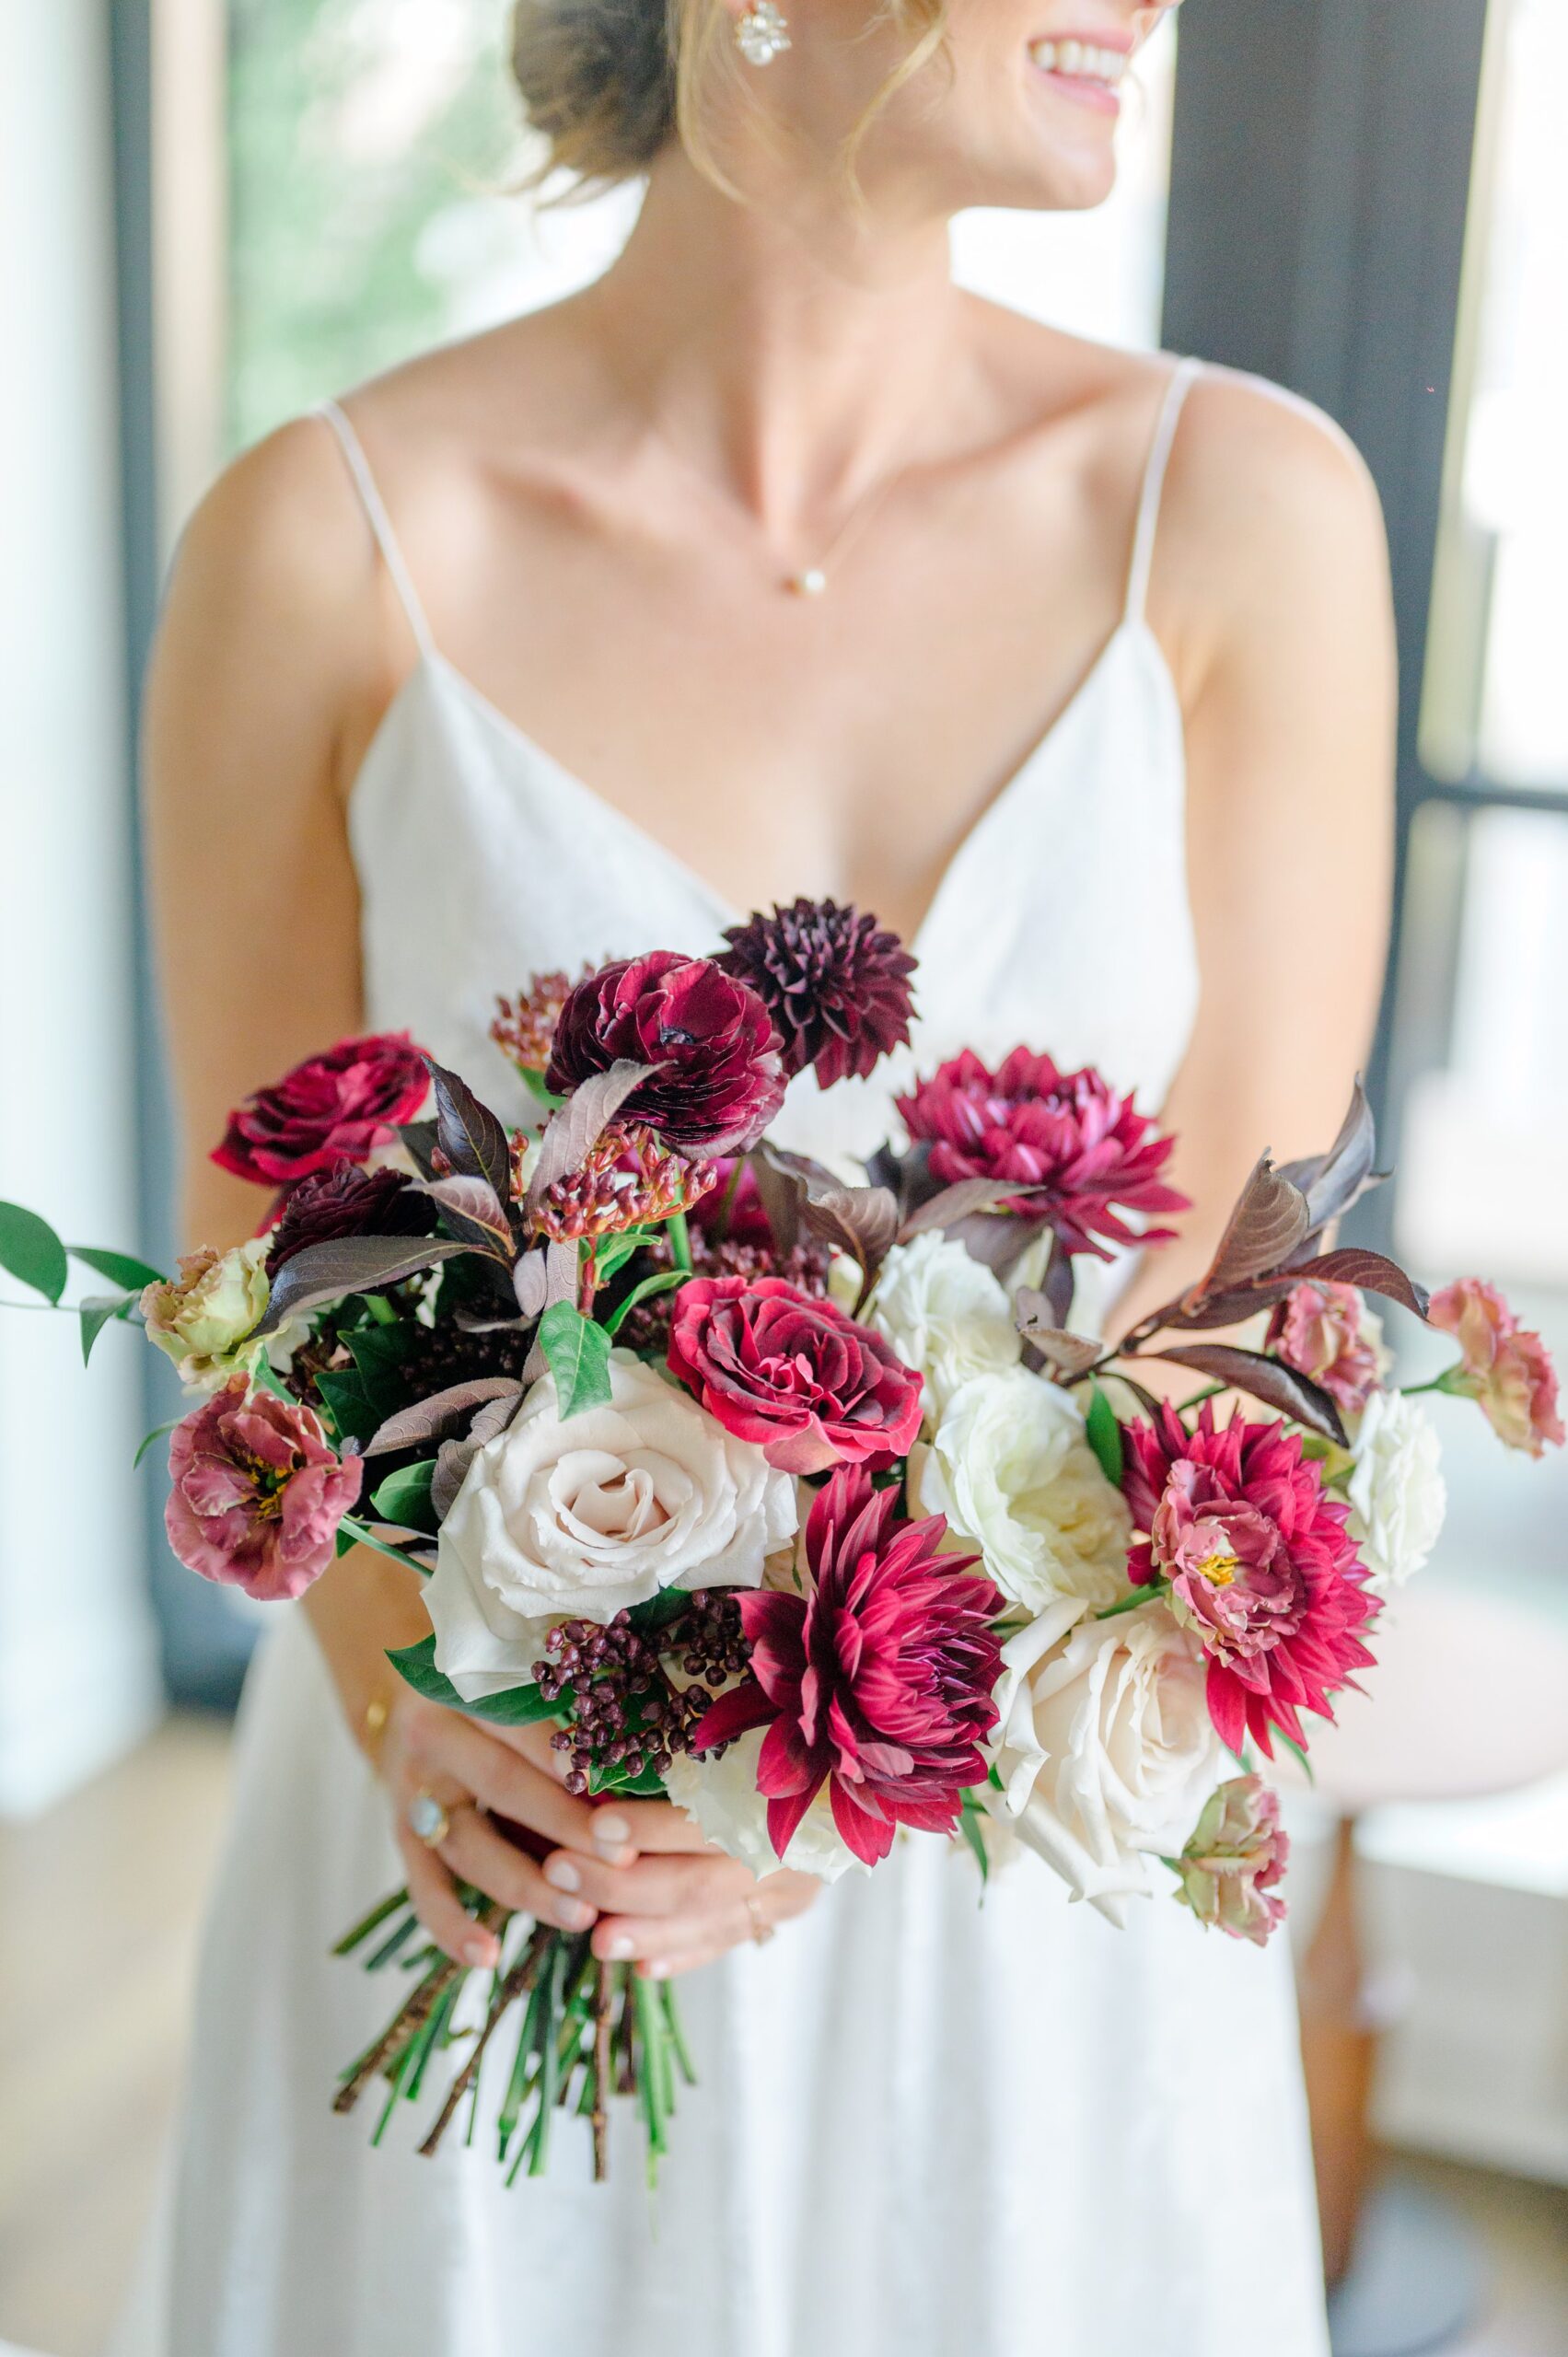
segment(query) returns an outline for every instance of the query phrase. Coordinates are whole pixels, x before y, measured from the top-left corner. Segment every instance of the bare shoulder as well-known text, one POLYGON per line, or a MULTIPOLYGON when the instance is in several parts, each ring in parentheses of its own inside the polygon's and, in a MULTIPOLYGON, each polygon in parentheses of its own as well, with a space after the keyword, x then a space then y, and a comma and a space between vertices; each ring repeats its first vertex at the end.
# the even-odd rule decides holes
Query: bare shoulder
POLYGON ((1389 605, 1387 543, 1377 493, 1365 462, 1341 428, 1313 405, 1253 376, 1208 366, 1188 396, 1168 470, 1154 598, 1178 639, 1217 646, 1253 627, 1273 629, 1291 612, 1309 630, 1330 607, 1383 623, 1389 605))

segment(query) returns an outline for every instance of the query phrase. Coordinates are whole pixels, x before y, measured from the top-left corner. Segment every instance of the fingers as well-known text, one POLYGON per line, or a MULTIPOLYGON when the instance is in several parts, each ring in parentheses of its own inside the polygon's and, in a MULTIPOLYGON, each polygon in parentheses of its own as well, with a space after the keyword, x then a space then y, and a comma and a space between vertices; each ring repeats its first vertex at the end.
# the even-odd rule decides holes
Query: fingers
POLYGON ((494 1968, 500 1959, 500 1944, 494 1933, 479 1927, 459 1898, 452 1876, 438 1856, 404 1828, 398 1834, 411 1902, 420 1922, 435 1945, 454 1961, 482 1968, 494 1968))
POLYGON ((621 1868, 575 1852, 558 1852, 544 1862, 543 1877, 552 1889, 585 1899, 594 1910, 650 1917, 701 1916, 727 1907, 754 1885, 749 1868, 723 1856, 649 1856, 621 1868))
MULTIPOLYGON (((557 1779, 512 1745, 497 1740, 497 1734, 453 1713, 440 1712, 419 1723, 407 1751, 407 1771, 415 1782, 441 1793, 436 1779, 443 1776, 495 1815, 520 1822, 552 1841, 588 1851, 606 1829, 595 1823, 598 1813, 585 1801, 567 1794, 557 1779)), ((612 1844, 599 1840, 600 1854, 627 1847, 623 1835, 612 1844)))
POLYGON ((438 1847, 439 1857, 451 1874, 478 1888, 507 1909, 570 1932, 585 1931, 596 1921, 597 1908, 549 1884, 533 1860, 494 1831, 472 1805, 460 1805, 450 1811, 447 1835, 438 1847))
POLYGON ((592 1811, 591 1846, 603 1855, 623 1844, 638 1854, 704 1853, 714 1856, 724 1854, 712 1847, 693 1819, 667 1801, 627 1801, 618 1794, 608 1804, 592 1811))
MULTIPOLYGON (((724 1872, 704 1860, 693 1862, 694 1879, 683 1887, 676 1878, 661 1887, 680 1896, 674 1910, 661 1913, 647 1905, 648 1882, 638 1885, 639 1909, 633 1912, 607 1907, 592 1935, 593 1953, 608 1961, 633 1961, 651 1978, 667 1978, 714 1959, 734 1947, 754 1940, 810 1907, 822 1885, 813 1876, 784 1871, 758 1882, 743 1868, 737 1881, 732 1860, 723 1863, 733 1871, 724 1872)), ((654 1862, 646 1860, 617 1875, 615 1887, 625 1891, 634 1875, 645 1875, 654 1862)))

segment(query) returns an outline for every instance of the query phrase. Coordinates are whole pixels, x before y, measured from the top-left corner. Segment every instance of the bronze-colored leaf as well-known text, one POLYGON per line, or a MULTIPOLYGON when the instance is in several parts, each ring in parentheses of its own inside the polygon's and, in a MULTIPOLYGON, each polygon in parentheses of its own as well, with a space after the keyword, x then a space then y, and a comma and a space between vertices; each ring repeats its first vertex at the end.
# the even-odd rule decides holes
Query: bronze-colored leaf
POLYGON ((1338 1217, 1374 1182, 1373 1169, 1376 1152, 1376 1130, 1370 1108, 1359 1074, 1353 1086, 1351 1102, 1336 1139, 1326 1154, 1284 1166, 1282 1174, 1303 1191, 1307 1201, 1310 1230, 1316 1232, 1338 1217))
POLYGON ((514 1291, 522 1318, 526 1320, 536 1319, 542 1313, 549 1300, 548 1259, 544 1251, 536 1249, 526 1254, 517 1261, 513 1271, 514 1291))
POLYGON ((898 1241, 906 1243, 916 1235, 933 1230, 948 1231, 969 1217, 993 1211, 1002 1204, 1040 1194, 1042 1189, 995 1178, 977 1178, 964 1179, 944 1187, 908 1215, 900 1232, 898 1241))
POLYGON ((850 1192, 833 1171, 807 1156, 791 1154, 764 1140, 747 1157, 767 1217, 775 1249, 782 1254, 792 1252, 799 1242, 807 1202, 850 1192))
POLYGON ((435 1144, 455 1175, 483 1179, 504 1202, 509 1188, 509 1138, 498 1117, 479 1100, 461 1077, 426 1057, 435 1089, 436 1109, 435 1144))
POLYGON ((1424 1321, 1430 1306, 1430 1294, 1388 1256, 1358 1248, 1342 1248, 1299 1266, 1293 1272, 1293 1282, 1340 1283, 1394 1300, 1424 1321))
POLYGON ((515 1244, 507 1209, 487 1179, 475 1176, 464 1174, 422 1182, 421 1190, 439 1205, 443 1217, 453 1233, 477 1249, 498 1259, 510 1270, 515 1254, 515 1244))
POLYGON ((878 1188, 854 1189, 836 1187, 815 1197, 808 1192, 801 1208, 801 1222, 809 1233, 852 1258, 869 1282, 884 1261, 899 1231, 898 1203, 888 1190, 878 1188))
POLYGON ((1074 1334, 1055 1325, 1051 1306, 1043 1292, 1022 1287, 1016 1299, 1016 1322, 1021 1337, 1038 1350, 1056 1371, 1069 1376, 1081 1375, 1102 1360, 1105 1345, 1096 1339, 1074 1334))
POLYGON ((1149 1354, 1190 1368, 1232 1388, 1240 1390, 1342 1447, 1349 1446, 1339 1411, 1330 1395, 1319 1386, 1275 1358, 1233 1346, 1221 1344, 1193 1344, 1161 1350, 1149 1354))
POLYGON ((520 1400, 525 1386, 516 1377, 490 1376, 475 1378, 447 1387, 400 1411, 378 1426, 363 1453, 368 1457, 422 1446, 452 1434, 465 1425, 476 1409, 494 1400, 520 1400))
POLYGON ((1201 1284, 1191 1289, 1183 1304, 1194 1306, 1208 1295, 1227 1291, 1278 1270, 1308 1233, 1311 1224, 1306 1195, 1264 1155, 1256 1165, 1230 1216, 1214 1258, 1201 1284))
POLYGON ((551 1187, 580 1168, 605 1129, 634 1091, 657 1066, 623 1059, 582 1083, 551 1119, 544 1131, 537 1162, 528 1188, 528 1210, 533 1213, 551 1187))
POLYGON ((433 1119, 399 1125, 397 1134, 422 1178, 432 1178, 440 1175, 434 1159, 434 1152, 436 1143, 436 1124, 433 1119))
POLYGON ((332 1239, 306 1247, 285 1262, 273 1285, 266 1315, 253 1332, 258 1339, 273 1334, 289 1319, 353 1294, 376 1293, 471 1248, 466 1242, 439 1238, 356 1237, 332 1239))
MULTIPOLYGON (((540 1319, 559 1303, 577 1301, 579 1264, 578 1246, 574 1242, 551 1239, 544 1249, 545 1290, 540 1319)), ((537 1334, 524 1369, 524 1381, 531 1385, 548 1372, 548 1361, 540 1337, 537 1334)))

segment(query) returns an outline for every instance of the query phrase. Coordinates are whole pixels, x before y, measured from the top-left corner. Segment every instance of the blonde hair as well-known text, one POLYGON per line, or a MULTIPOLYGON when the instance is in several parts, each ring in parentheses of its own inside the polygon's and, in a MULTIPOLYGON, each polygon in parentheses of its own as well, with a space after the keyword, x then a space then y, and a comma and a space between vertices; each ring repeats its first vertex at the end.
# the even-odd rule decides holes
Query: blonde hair
MULTIPOLYGON (((699 168, 731 194, 736 193, 715 157, 709 134, 715 93, 722 85, 744 103, 750 89, 733 39, 733 22, 719 0, 516 0, 511 45, 512 68, 530 123, 547 141, 546 154, 528 180, 531 186, 563 174, 583 190, 602 189, 643 175, 671 137, 678 137, 699 168)), ((855 156, 874 122, 898 92, 942 50, 950 0, 875 0, 866 30, 891 24, 907 37, 906 52, 852 130, 842 160, 852 185, 855 156)))

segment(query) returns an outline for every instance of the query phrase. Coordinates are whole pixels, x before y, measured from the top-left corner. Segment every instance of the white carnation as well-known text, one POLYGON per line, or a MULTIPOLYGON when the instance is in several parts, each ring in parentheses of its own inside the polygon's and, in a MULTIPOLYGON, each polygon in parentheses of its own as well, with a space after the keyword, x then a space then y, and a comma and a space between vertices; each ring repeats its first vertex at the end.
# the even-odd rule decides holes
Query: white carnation
POLYGON ((891 1250, 884 1263, 868 1315, 869 1321, 891 1344, 902 1361, 923 1375, 927 1416, 939 1417, 957 1387, 977 1376, 1017 1366, 1022 1350, 1008 1297, 995 1275, 957 1241, 937 1233, 925 1233, 891 1250))
POLYGON ((1004 1789, 985 1788, 987 1808, 1013 1824, 1019 1838, 1114 1924, 1123 1923, 1127 1897, 1147 1895, 1160 1886, 1152 1861, 1179 1853, 1225 1769, 1226 1757, 1207 1708, 1204 1649, 1161 1605, 1153 1605, 1107 1621, 1079 1618, 1084 1607, 1063 1599, 1005 1644, 994 1760, 1004 1789))
POLYGON ((974 1377, 952 1392, 928 1446, 918 1448, 912 1459, 911 1491, 921 1514, 945 1514, 952 1532, 981 1549, 988 1574, 1009 1599, 1036 1613, 1061 1596, 1096 1606, 1109 1605, 1124 1593, 1132 1519, 1120 1491, 1108 1480, 1086 1438, 1082 1416, 1063 1389, 1019 1366, 974 1377))
POLYGON ((793 1537, 798 1520, 795 1480, 769 1466, 758 1447, 732 1436, 691 1397, 629 1353, 615 1352, 610 1360, 611 1401, 562 1421, 552 1377, 536 1383, 510 1427, 478 1451, 440 1530, 436 1566, 424 1596, 436 1637, 436 1664, 468 1701, 528 1679, 543 1651, 543 1636, 563 1617, 581 1617, 603 1623, 666 1589, 760 1585, 767 1555, 793 1537))
POLYGON ((1447 1506, 1438 1435, 1421 1405, 1397 1390, 1375 1391, 1361 1417, 1353 1440, 1354 1467, 1347 1490, 1353 1511, 1349 1528, 1377 1586, 1400 1585, 1425 1564, 1441 1533, 1447 1506))

